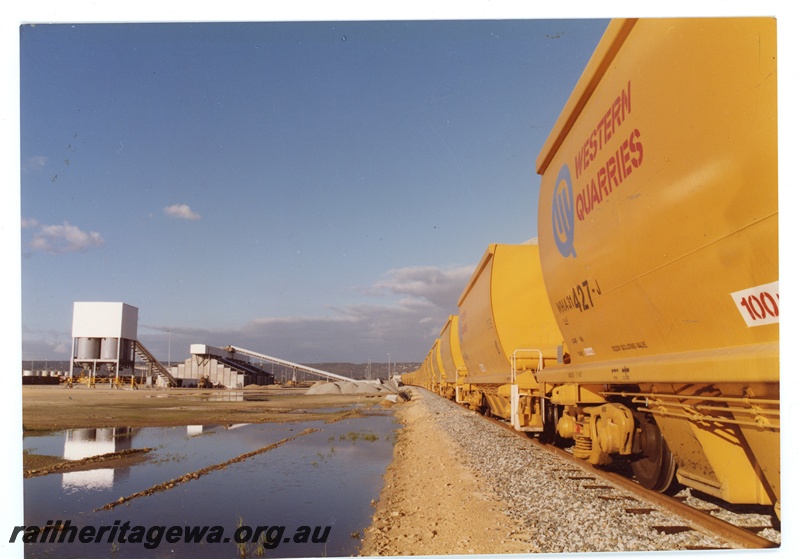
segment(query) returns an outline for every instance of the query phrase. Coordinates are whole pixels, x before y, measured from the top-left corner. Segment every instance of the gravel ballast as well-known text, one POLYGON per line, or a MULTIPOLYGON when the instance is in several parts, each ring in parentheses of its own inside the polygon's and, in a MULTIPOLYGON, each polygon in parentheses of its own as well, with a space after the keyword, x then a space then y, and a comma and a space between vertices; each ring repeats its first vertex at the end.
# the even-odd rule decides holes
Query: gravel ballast
POLYGON ((506 537, 530 545, 529 552, 548 552, 643 551, 730 548, 728 544, 715 537, 686 528, 686 520, 643 501, 603 478, 592 479, 592 472, 563 459, 460 406, 424 390, 415 390, 427 412, 431 415, 439 432, 457 445, 460 460, 477 474, 490 497, 503 504, 504 510, 516 525, 509 528, 506 537))

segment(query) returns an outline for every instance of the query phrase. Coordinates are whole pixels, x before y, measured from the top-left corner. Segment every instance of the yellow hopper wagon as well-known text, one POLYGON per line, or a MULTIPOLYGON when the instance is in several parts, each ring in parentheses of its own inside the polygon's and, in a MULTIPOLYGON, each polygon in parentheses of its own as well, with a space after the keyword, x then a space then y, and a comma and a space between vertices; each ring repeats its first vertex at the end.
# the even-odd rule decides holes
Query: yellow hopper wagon
POLYGON ((458 330, 461 352, 466 372, 459 380, 457 401, 477 410, 510 421, 516 429, 537 432, 543 429, 541 404, 543 392, 535 376, 546 364, 558 362, 562 338, 549 305, 539 262, 539 247, 534 241, 517 245, 493 244, 488 247, 459 300, 458 330))
POLYGON ((780 516, 780 460, 776 21, 770 18, 612 20, 536 161, 541 180, 538 220, 541 265, 551 310, 566 345, 568 358, 539 372, 536 378, 547 385, 546 403, 561 438, 574 441, 574 454, 598 465, 619 457, 629 458, 636 478, 646 487, 666 491, 674 481, 732 503, 772 505, 780 516))

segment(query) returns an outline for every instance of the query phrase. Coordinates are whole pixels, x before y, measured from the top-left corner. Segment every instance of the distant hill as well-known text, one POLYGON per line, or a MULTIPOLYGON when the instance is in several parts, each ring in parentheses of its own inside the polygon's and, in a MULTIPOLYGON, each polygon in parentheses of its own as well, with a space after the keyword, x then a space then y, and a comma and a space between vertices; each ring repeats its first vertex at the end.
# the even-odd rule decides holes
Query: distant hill
MULTIPOLYGON (((317 363, 305 365, 328 372, 353 378, 366 378, 369 369, 371 372, 371 378, 387 378, 388 363, 360 363, 356 364, 352 363, 317 363)), ((392 363, 392 373, 401 374, 416 370, 420 365, 420 363, 392 363)))

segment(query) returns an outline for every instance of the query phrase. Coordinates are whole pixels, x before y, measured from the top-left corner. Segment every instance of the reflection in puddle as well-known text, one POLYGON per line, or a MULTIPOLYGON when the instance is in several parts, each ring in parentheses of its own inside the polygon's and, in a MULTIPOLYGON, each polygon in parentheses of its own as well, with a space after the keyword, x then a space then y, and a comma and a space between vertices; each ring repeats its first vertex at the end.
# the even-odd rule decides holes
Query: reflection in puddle
POLYGON ((68 492, 73 492, 79 490, 84 490, 88 491, 93 490, 108 489, 113 487, 115 470, 107 468, 100 468, 92 470, 73 472, 67 472, 62 474, 62 488, 68 492))
MULTIPOLYGON (((128 428, 101 428, 97 429, 73 429, 66 432, 64 442, 63 458, 70 460, 77 460, 125 450, 132 448, 131 443, 135 430, 128 428)), ((115 475, 127 475, 129 468, 114 469, 110 468, 99 468, 93 470, 74 472, 67 472, 62 475, 62 487, 64 491, 70 493, 81 490, 90 491, 96 491, 102 489, 110 489, 114 483, 115 475)))
POLYGON ((65 437, 63 457, 70 460, 76 460, 107 453, 115 452, 131 448, 131 441, 135 430, 128 428, 101 428, 99 429, 78 429, 68 430, 65 437))
POLYGON ((221 428, 228 430, 232 430, 251 425, 247 423, 238 423, 236 424, 230 424, 222 426, 218 425, 190 425, 186 426, 186 432, 187 436, 197 436, 211 433, 221 428))
POLYGON ((188 436, 196 436, 201 435, 207 432, 211 432, 216 426, 194 425, 188 425, 186 428, 186 432, 188 436))
POLYGON ((213 402, 241 402, 247 399, 242 392, 228 391, 221 391, 218 393, 203 395, 197 398, 198 400, 213 402))
MULTIPOLYGON (((87 471, 48 475, 24 480, 25 524, 42 526, 57 519, 81 526, 108 526, 129 522, 131 526, 221 526, 230 537, 240 524, 252 526, 285 526, 286 534, 292 535, 305 526, 331 529, 325 542, 296 543, 290 538, 275 549, 264 550, 267 556, 345 556, 358 554, 358 535, 369 525, 373 510, 369 502, 378 498, 385 469, 391 459, 396 425, 390 412, 332 422, 313 421, 284 424, 247 424, 131 429, 92 429, 76 430, 45 437, 26 438, 23 447, 39 454, 59 454, 74 459, 132 448, 153 448, 148 461, 124 468, 99 468, 87 471), (191 472, 221 463, 296 435, 308 428, 320 430, 168 490, 145 496, 108 511, 95 511, 106 504, 191 472)), ((239 550, 232 542, 163 544, 157 549, 147 549, 133 543, 118 544, 113 550, 115 557, 236 557, 239 550)), ((72 544, 27 544, 26 557, 50 556, 109 557, 110 545, 76 542, 72 544)))
POLYGON ((221 390, 217 392, 205 393, 187 399, 214 402, 232 402, 255 401, 267 401, 275 399, 275 396, 271 394, 245 394, 244 392, 238 391, 221 390))

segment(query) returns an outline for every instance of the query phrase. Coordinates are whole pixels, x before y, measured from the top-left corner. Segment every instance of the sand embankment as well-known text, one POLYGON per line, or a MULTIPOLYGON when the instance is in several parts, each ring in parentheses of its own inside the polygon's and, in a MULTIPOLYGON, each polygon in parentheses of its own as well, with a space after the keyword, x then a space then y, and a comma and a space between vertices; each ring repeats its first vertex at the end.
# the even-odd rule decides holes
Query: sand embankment
POLYGON ((529 551, 528 546, 506 537, 513 522, 503 511, 503 503, 492 499, 480 486, 478 476, 458 460, 455 444, 435 427, 429 412, 417 393, 411 400, 395 408, 397 416, 402 423, 392 461, 384 477, 385 483, 376 507, 371 526, 366 529, 360 555, 431 555, 521 553, 529 551))

